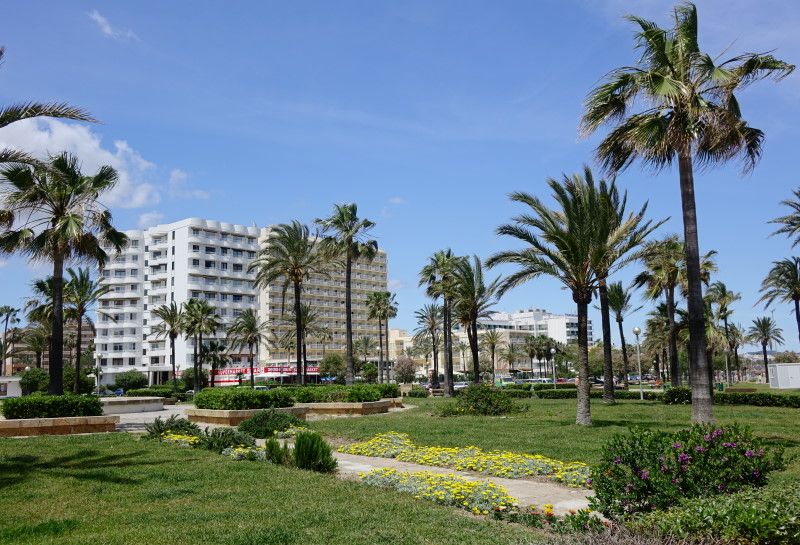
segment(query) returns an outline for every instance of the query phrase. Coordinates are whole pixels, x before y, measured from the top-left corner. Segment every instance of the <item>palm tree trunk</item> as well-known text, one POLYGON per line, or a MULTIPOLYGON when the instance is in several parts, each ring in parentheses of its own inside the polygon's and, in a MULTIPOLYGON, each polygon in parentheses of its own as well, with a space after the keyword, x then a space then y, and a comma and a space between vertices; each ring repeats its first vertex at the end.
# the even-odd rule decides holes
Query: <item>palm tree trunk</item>
POLYGON ((763 360, 765 375, 765 382, 769 385, 769 372, 768 365, 767 342, 762 342, 762 350, 763 360))
POLYGON ((654 375, 656 376, 656 380, 661 382, 661 380, 660 358, 658 353, 655 354, 654 363, 654 375))
POLYGON ((452 342, 451 319, 450 303, 448 298, 444 298, 443 305, 444 314, 443 321, 444 325, 445 357, 445 376, 444 395, 450 397, 454 395, 452 349, 452 342))
POLYGON ((63 271, 63 256, 58 249, 53 255, 53 313, 49 355, 49 381, 48 392, 52 395, 63 395, 63 271))
POLYGON ((171 335, 169 336, 171 347, 171 361, 172 373, 173 391, 177 393, 177 375, 176 371, 175 350, 175 337, 171 335))
POLYGON ((193 384, 194 392, 196 393, 200 391, 200 384, 198 366, 199 362, 198 347, 199 342, 198 338, 202 338, 195 334, 193 354, 193 374, 194 372, 193 380, 193 384))
POLYGON ((438 389, 440 385, 439 383, 438 360, 438 349, 436 339, 434 335, 432 335, 432 351, 433 371, 433 375, 431 378, 431 387, 438 389))
POLYGON ((307 344, 305 334, 303 336, 302 350, 303 368, 303 384, 306 384, 308 381, 308 374, 307 369, 308 371, 307 352, 307 344))
POLYGON ((345 295, 346 331, 346 357, 347 363, 345 379, 346 385, 352 385, 354 380, 353 343, 352 318, 351 313, 352 309, 351 290, 352 268, 352 241, 348 240, 346 259, 346 291, 345 295))
POLYGON ((386 381, 388 384, 390 380, 389 371, 389 333, 388 322, 389 318, 387 314, 387 317, 383 320, 384 332, 384 336, 386 348, 386 363, 385 361, 386 368, 385 373, 386 371, 386 381))
MULTIPOLYGON (((628 378, 629 368, 629 363, 623 325, 623 320, 620 315, 617 319, 618 326, 621 344, 621 347, 623 359, 623 385, 626 390, 629 386, 628 378)), ((660 378, 657 367, 656 368, 656 375, 660 378)))
POLYGON ((579 383, 577 397, 576 424, 580 425, 589 426, 592 424, 590 404, 590 393, 591 385, 589 381, 588 338, 588 305, 591 298, 580 298, 577 294, 573 294, 573 298, 576 299, 578 319, 578 358, 579 362, 578 377, 579 383))
POLYGON ((496 369, 495 352, 496 348, 493 344, 490 348, 491 355, 492 371, 492 384, 494 384, 496 379, 496 374, 495 367, 496 369))
POLYGON ((677 343, 677 330, 675 322, 675 298, 674 287, 668 288, 665 299, 667 310, 669 330, 668 349, 671 386, 676 387, 681 386, 681 381, 677 343))
POLYGON ((603 354, 604 358, 603 371, 604 380, 603 389, 603 400, 609 403, 614 403, 614 382, 612 357, 610 314, 608 299, 608 292, 605 278, 601 278, 599 284, 598 291, 599 295, 601 315, 603 342, 603 354))
POLYGON ((75 368, 75 377, 73 387, 73 392, 76 394, 80 393, 80 367, 82 335, 82 329, 83 315, 78 313, 77 320, 76 347, 75 368))
POLYGON ((382 321, 380 317, 378 318, 379 340, 379 360, 378 364, 379 374, 378 379, 379 383, 383 383, 383 332, 382 321))
POLYGON ((250 383, 252 389, 255 385, 254 376, 254 359, 253 342, 248 343, 248 347, 250 367, 250 383))
POLYGON ((474 319, 470 325, 472 334, 469 340, 472 359, 474 377, 474 381, 476 384, 480 384, 481 380, 478 343, 477 319, 474 319))
POLYGON ((798 335, 800 338, 800 299, 794 299, 794 305, 796 321, 798 329, 798 335))
POLYGON ((702 293, 697 217, 691 156, 688 149, 679 154, 680 185, 684 228, 684 244, 686 263, 688 291, 687 300, 689 338, 689 355, 692 395, 692 421, 699 423, 710 423, 714 421, 709 370, 710 363, 706 358, 705 320, 702 293))
MULTIPOLYGON (((301 308, 301 303, 300 282, 293 282, 294 294, 294 309, 295 317, 296 339, 296 369, 298 380, 301 384, 304 384, 304 379, 302 365, 302 346, 303 340, 301 308)), ((350 312, 348 307, 347 313, 348 317, 350 312)), ((349 294, 349 286, 347 290, 349 294)))
POLYGON ((43 356, 42 352, 36 352, 36 367, 39 369, 43 368, 42 367, 42 362, 43 356))

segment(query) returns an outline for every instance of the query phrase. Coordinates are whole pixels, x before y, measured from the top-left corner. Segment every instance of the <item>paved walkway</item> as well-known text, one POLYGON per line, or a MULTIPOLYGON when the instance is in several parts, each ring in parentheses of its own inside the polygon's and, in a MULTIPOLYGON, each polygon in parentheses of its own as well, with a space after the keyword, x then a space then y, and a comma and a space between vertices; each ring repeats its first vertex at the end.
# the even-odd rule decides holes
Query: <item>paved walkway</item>
POLYGON ((395 459, 354 455, 337 452, 335 455, 339 463, 339 477, 347 479, 358 479, 358 472, 365 472, 377 468, 392 468, 402 471, 412 472, 423 471, 446 474, 453 474, 473 481, 482 480, 487 480, 504 487, 512 497, 516 498, 521 506, 552 504, 554 512, 558 514, 565 514, 571 510, 576 510, 588 507, 591 491, 567 487, 553 482, 524 479, 510 479, 484 475, 470 472, 458 471, 447 468, 428 466, 399 461, 395 459))

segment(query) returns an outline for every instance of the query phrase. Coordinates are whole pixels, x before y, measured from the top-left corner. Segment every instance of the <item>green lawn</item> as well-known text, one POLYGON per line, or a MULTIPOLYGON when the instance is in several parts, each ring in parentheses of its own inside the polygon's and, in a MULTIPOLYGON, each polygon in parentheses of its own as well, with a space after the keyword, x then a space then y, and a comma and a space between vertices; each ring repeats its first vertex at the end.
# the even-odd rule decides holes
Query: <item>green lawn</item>
POLYGON ((254 462, 236 462, 209 452, 146 441, 124 433, 102 435, 0 440, 0 543, 12 545, 84 544, 121 545, 172 545, 379 544, 517 544, 537 542, 537 534, 524 528, 476 518, 399 493, 378 490, 331 476, 254 462))
MULTIPOLYGON (((476 445, 482 448, 536 453, 566 461, 578 460, 593 463, 598 462, 602 446, 610 436, 632 426, 676 430, 689 425, 691 412, 690 406, 665 405, 658 402, 621 401, 614 405, 607 405, 597 400, 592 401, 593 427, 587 428, 574 425, 576 400, 546 400, 534 399, 521 401, 527 408, 526 412, 504 417, 478 417, 472 416, 444 417, 432 416, 436 405, 447 401, 441 398, 407 400, 417 408, 385 415, 313 422, 311 426, 328 436, 347 440, 368 438, 374 434, 387 431, 406 432, 417 442, 429 445, 452 446, 476 445)), ((741 406, 715 406, 715 412, 720 424, 736 422, 750 426, 757 434, 785 447, 791 460, 788 470, 780 478, 800 479, 800 409, 741 406)))

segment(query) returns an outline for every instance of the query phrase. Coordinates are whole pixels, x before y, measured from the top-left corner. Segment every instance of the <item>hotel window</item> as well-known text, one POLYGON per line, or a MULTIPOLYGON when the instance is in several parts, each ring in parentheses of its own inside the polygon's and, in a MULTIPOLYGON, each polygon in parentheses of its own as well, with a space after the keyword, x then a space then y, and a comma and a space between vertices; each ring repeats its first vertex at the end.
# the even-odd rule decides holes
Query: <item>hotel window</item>
POLYGON ((129 356, 128 361, 129 366, 135 366, 136 362, 136 358, 134 357, 130 357, 129 356))
POLYGON ((243 270, 243 266, 240 264, 233 264, 233 271, 236 272, 242 272, 243 270))

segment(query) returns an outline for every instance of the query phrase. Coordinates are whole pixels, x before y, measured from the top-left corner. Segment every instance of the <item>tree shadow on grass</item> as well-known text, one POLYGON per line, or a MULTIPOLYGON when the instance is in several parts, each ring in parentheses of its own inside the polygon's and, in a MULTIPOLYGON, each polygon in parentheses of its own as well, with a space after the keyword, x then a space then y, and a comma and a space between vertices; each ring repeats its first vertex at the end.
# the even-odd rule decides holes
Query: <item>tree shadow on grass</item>
POLYGON ((21 539, 40 538, 58 536, 69 532, 79 527, 81 523, 74 519, 64 519, 60 520, 49 520, 34 524, 22 524, 0 529, 0 543, 14 543, 21 539))
POLYGON ((26 455, 0 457, 0 489, 21 483, 39 475, 52 479, 67 477, 85 481, 129 485, 137 484, 143 480, 120 474, 117 470, 122 468, 156 466, 173 462, 166 458, 158 460, 138 460, 149 451, 142 449, 134 451, 128 451, 123 454, 104 454, 95 450, 86 450, 67 455, 49 457, 36 455, 26 455))

